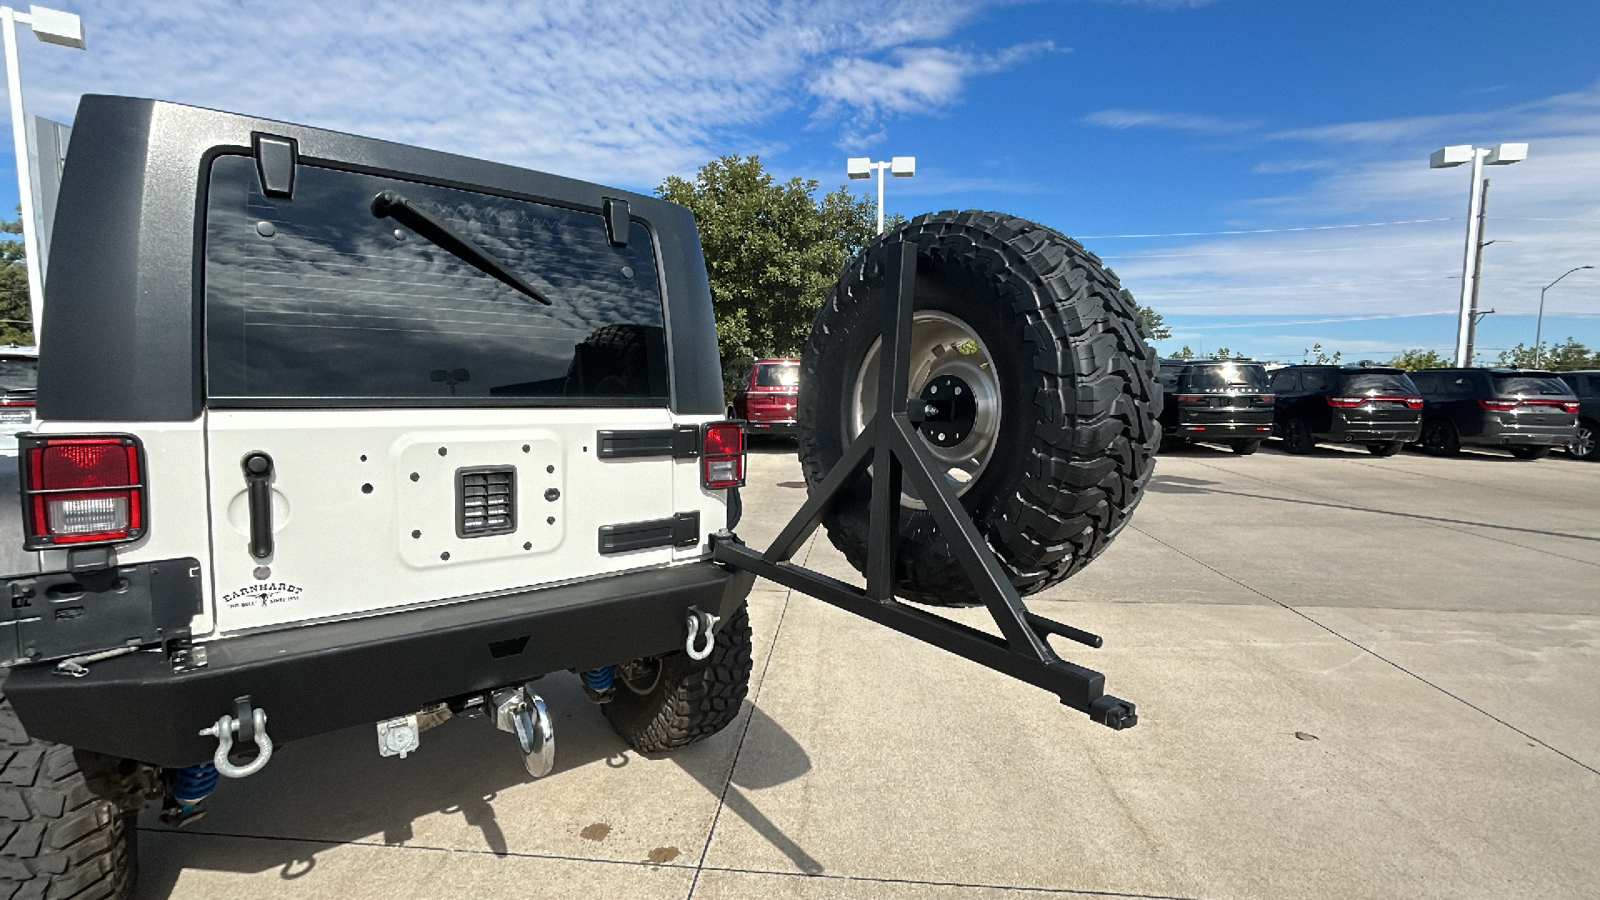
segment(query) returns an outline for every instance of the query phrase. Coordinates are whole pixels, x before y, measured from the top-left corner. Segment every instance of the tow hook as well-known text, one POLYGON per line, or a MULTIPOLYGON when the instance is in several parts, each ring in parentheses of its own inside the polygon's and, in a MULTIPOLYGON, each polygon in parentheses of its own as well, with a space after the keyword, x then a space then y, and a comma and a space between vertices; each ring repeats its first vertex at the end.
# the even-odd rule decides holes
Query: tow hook
POLYGON ((687 625, 688 633, 684 650, 691 660, 700 661, 709 657, 714 645, 714 629, 720 617, 701 611, 696 607, 690 606, 687 616, 687 625))
POLYGON ((266 731, 266 713, 262 708, 251 709, 250 697, 246 695, 235 700, 235 716, 224 714, 214 725, 200 731, 199 735, 214 737, 219 741, 212 761, 220 775, 231 778, 244 778, 261 770, 270 760, 274 746, 266 731), (234 745, 235 737, 242 743, 255 743, 258 749, 256 757, 243 765, 233 763, 228 757, 234 745))
POLYGON ((538 778, 549 774, 554 768, 555 745, 552 720, 541 697, 531 691, 529 684, 518 687, 504 688, 490 692, 490 703, 494 710, 496 728, 516 736, 526 769, 532 777, 538 778))

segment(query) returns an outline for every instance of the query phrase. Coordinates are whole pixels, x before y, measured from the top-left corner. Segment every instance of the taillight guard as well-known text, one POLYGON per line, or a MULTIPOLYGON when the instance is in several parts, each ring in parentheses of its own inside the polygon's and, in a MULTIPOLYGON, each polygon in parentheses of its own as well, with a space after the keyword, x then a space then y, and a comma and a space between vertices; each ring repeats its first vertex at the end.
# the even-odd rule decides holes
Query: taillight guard
POLYGON ((701 466, 702 484, 705 489, 712 490, 739 487, 745 485, 745 439, 742 423, 735 421, 710 422, 703 426, 701 445, 701 466))
POLYGON ((118 543, 139 539, 147 532, 147 490, 142 444, 134 437, 126 435, 33 435, 18 437, 26 550, 33 551, 55 547, 118 543))

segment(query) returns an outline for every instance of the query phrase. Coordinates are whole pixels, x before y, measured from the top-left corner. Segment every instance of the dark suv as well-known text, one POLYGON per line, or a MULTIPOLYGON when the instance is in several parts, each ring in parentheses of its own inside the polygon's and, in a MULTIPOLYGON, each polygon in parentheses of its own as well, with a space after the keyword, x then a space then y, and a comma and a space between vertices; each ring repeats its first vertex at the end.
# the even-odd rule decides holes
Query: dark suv
POLYGON ((1422 449, 1437 456, 1457 453, 1462 445, 1500 447, 1523 459, 1537 459, 1548 455, 1553 448, 1570 444, 1576 439, 1579 401, 1564 381, 1552 372, 1522 369, 1440 369, 1419 370, 1412 375, 1425 400, 1422 449))
POLYGON ((1200 360, 1166 359, 1160 361, 1160 377, 1164 398, 1160 421, 1163 442, 1169 445, 1188 441, 1225 442, 1239 455, 1254 453, 1271 431, 1273 397, 1268 391, 1268 378, 1264 364, 1240 360, 1200 360))
POLYGON ((1567 447, 1568 454, 1577 459, 1594 460, 1600 457, 1600 447, 1597 443, 1597 435, 1600 431, 1600 370, 1561 372, 1560 377, 1579 399, 1579 414, 1576 437, 1567 447))
POLYGON ((1274 434, 1284 439, 1287 451, 1298 454, 1309 453, 1318 441, 1334 443, 1362 443, 1376 456, 1391 456, 1420 437, 1424 401, 1412 380, 1400 368, 1365 366, 1300 365, 1283 368, 1273 373, 1272 389, 1276 397, 1274 412, 1274 434))

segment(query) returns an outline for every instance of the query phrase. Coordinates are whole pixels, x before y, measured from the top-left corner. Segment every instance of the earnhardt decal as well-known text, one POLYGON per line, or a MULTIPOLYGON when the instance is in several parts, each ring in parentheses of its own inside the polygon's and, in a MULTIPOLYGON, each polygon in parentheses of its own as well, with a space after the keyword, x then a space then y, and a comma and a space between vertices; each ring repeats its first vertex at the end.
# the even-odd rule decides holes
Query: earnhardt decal
POLYGON ((302 587, 286 582, 267 582, 238 589, 223 595, 220 602, 232 609, 263 607, 284 603, 300 599, 302 587))

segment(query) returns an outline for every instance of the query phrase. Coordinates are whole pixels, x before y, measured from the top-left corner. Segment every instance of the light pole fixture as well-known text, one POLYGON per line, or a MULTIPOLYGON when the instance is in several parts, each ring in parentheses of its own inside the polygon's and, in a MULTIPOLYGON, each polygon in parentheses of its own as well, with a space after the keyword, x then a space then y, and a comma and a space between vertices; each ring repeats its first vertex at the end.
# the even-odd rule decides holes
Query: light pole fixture
POLYGON ((1477 246, 1480 239, 1480 216, 1483 200, 1482 165, 1506 165, 1527 159, 1528 143, 1500 143, 1488 149, 1471 145, 1456 145, 1444 147, 1434 152, 1430 158, 1430 168, 1445 168, 1471 163, 1471 180, 1469 186, 1468 224, 1464 259, 1455 365, 1461 367, 1469 366, 1468 345, 1472 322, 1471 314, 1477 279, 1477 246))
POLYGON ((1539 308, 1536 323, 1536 341, 1534 363, 1535 369, 1540 365, 1542 353, 1542 316, 1544 305, 1545 293, 1566 277, 1577 271, 1595 268, 1591 265, 1584 265, 1572 268, 1552 282, 1541 289, 1539 308))
POLYGON ((34 206, 34 188, 29 166, 26 130, 15 27, 19 22, 30 26, 36 37, 44 42, 80 49, 85 48, 81 19, 76 14, 35 6, 24 13, 7 6, 0 6, 0 28, 3 38, 19 193, 21 220, 35 344, 39 342, 42 319, 43 282, 34 206))
POLYGON ((915 177, 915 156, 897 156, 888 161, 873 162, 869 157, 847 158, 847 174, 850 179, 867 179, 875 169, 878 173, 877 184, 877 231, 880 235, 884 230, 884 172, 887 168, 894 177, 915 177))

